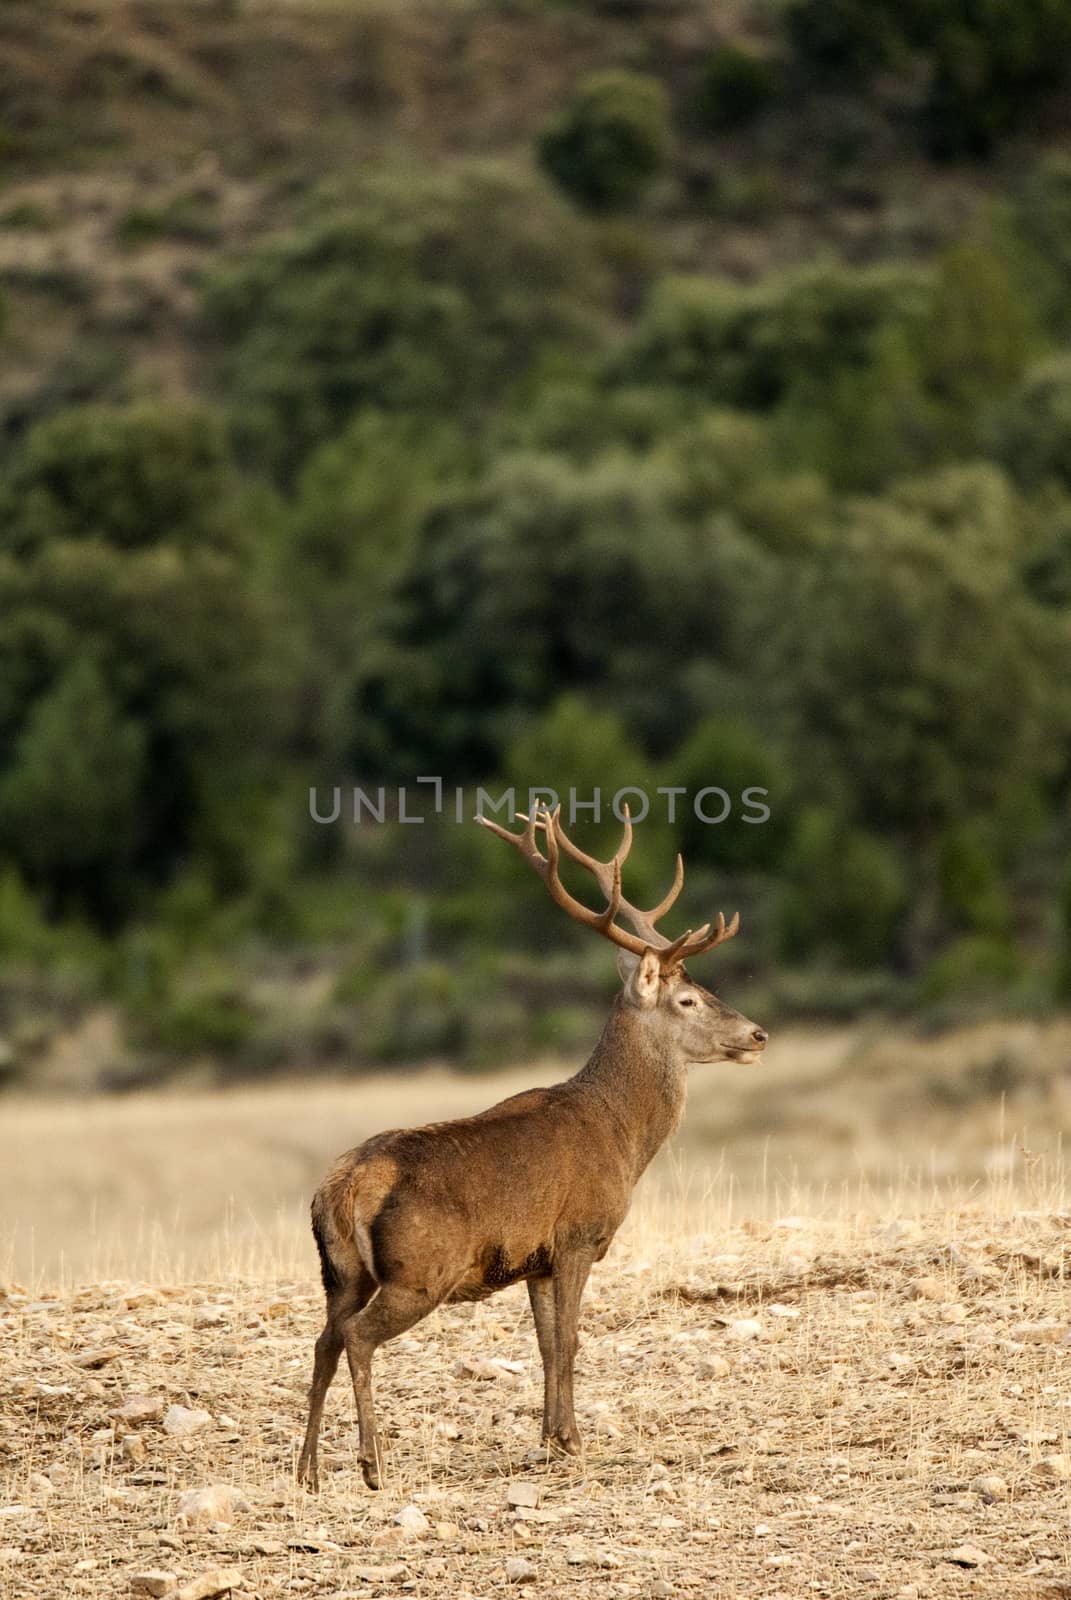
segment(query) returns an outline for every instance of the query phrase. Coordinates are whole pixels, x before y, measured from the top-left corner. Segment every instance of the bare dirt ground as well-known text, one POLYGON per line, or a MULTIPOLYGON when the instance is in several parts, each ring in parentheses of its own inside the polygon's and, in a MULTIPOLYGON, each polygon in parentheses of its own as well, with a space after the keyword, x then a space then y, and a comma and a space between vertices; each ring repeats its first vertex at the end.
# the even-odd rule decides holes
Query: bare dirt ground
POLYGON ((890 1109, 924 1070, 942 1083, 972 1082, 987 1061, 1048 1060, 1061 1080, 1067 1033, 918 1045, 849 1037, 801 1039, 770 1062, 765 1137, 758 1079, 713 1074, 694 1081, 684 1144, 642 1184, 632 1216, 590 1283, 582 1313, 577 1415, 588 1446, 579 1464, 535 1460, 542 1384, 525 1292, 518 1286, 479 1306, 443 1309, 376 1357, 377 1400, 391 1448, 386 1489, 370 1494, 358 1472, 352 1395, 343 1370, 330 1394, 322 1444, 323 1494, 313 1498, 292 1482, 322 1301, 304 1207, 325 1159, 374 1127, 462 1112, 555 1069, 465 1081, 437 1071, 413 1079, 109 1100, 4 1101, 0 1117, 0 1565, 3 1600, 128 1596, 140 1574, 190 1600, 230 1590, 241 1596, 497 1595, 789 1597, 1071 1596, 1071 1354, 1067 1281, 1071 1218, 1058 1142, 1059 1102, 1023 1070, 1040 1130, 1016 1133, 1008 1105, 953 1103, 900 1125, 890 1109), (183 1496, 218 1490, 202 1507, 183 1496))

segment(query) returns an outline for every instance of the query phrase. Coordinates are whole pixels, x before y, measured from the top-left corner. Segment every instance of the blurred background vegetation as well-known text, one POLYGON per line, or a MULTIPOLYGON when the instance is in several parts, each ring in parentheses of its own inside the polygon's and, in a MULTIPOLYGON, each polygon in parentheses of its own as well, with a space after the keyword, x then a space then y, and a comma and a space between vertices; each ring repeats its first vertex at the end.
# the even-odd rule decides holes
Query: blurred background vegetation
MULTIPOLYGON (((1071 995, 1071 14, 1062 0, 765 0, 713 8, 693 0, 137 0, 7 0, 0 21, 0 1079, 131 1087, 209 1060, 220 1075, 248 1075, 448 1058, 470 1068, 590 1043, 614 983, 606 948, 566 923, 512 853, 448 813, 419 826, 315 825, 307 795, 441 774, 448 785, 677 786, 769 789, 770 823, 643 823, 628 892, 659 898, 679 843, 689 864, 682 918, 741 908, 745 934, 716 957, 726 994, 765 1022, 895 1011, 937 1026, 969 1015, 1051 1012, 1071 995)), ((589 848, 613 847, 606 821, 575 830, 589 848)))

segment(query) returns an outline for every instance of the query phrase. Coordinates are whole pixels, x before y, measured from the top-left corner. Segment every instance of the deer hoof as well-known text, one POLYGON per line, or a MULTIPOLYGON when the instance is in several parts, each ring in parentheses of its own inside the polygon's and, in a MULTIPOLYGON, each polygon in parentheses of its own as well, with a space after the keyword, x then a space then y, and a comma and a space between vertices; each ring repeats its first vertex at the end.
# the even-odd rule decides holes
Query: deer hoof
POLYGON ((548 1441, 549 1448, 556 1453, 574 1456, 581 1454, 582 1448, 582 1441, 578 1433, 559 1433, 552 1436, 548 1441))
POLYGON ((319 1493, 320 1483, 317 1463, 303 1460, 299 1462, 296 1475, 297 1482, 302 1485, 311 1493, 319 1493))
POLYGON ((374 1458, 362 1458, 360 1463, 364 1480, 368 1488, 374 1490, 380 1489, 382 1480, 378 1461, 374 1458))

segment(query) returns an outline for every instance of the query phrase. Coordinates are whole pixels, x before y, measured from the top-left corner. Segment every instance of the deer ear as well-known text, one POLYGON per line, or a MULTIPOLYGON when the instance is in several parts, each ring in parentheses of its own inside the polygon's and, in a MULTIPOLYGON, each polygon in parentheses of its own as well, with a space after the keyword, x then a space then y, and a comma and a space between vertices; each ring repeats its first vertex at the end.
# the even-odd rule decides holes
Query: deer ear
POLYGON ((630 1003, 641 1009, 649 1009, 657 1003, 661 978, 661 966, 656 952, 649 947, 640 958, 623 950, 619 955, 618 962, 619 971, 625 982, 625 994, 630 1003))

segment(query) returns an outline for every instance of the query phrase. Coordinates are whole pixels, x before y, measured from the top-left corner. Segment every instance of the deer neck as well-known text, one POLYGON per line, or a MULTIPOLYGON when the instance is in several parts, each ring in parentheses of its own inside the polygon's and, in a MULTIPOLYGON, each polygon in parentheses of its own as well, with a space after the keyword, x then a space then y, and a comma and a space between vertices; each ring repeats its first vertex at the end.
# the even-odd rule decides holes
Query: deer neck
POLYGON ((589 1061, 573 1081, 603 1102, 610 1134, 621 1148, 637 1180, 661 1146, 676 1129, 683 1115, 687 1084, 686 1066, 678 1054, 657 1038, 644 1017, 618 998, 589 1061))

